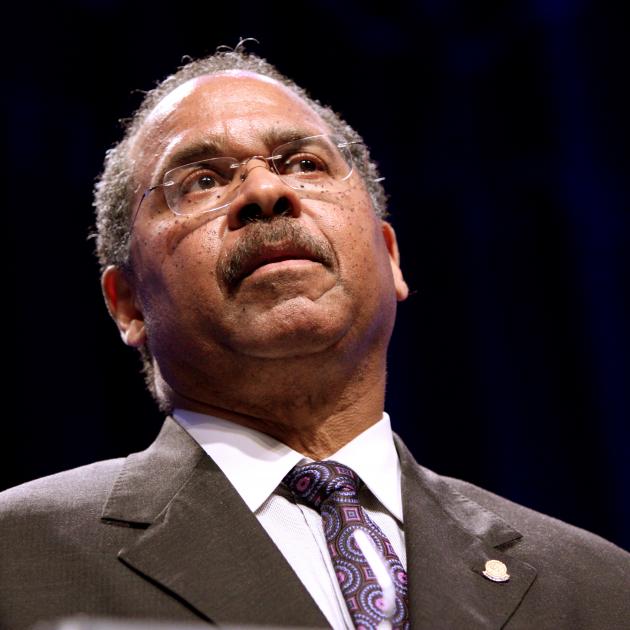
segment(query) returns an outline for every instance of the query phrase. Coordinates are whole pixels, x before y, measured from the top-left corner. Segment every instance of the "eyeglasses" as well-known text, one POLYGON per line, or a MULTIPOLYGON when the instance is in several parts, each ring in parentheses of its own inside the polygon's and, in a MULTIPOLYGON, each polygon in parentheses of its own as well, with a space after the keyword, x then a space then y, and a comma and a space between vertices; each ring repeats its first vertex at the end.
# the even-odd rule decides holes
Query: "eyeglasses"
POLYGON ((255 155, 241 161, 231 157, 215 157, 176 167, 166 172, 161 183, 147 189, 141 199, 134 217, 134 221, 146 196, 158 188, 163 188, 165 199, 169 208, 177 215, 188 216, 217 211, 229 205, 237 195, 238 188, 256 166, 249 165, 253 161, 263 161, 288 186, 299 191, 305 196, 342 190, 353 171, 351 145, 358 142, 347 142, 330 135, 315 135, 285 143, 275 148, 269 157, 255 155))

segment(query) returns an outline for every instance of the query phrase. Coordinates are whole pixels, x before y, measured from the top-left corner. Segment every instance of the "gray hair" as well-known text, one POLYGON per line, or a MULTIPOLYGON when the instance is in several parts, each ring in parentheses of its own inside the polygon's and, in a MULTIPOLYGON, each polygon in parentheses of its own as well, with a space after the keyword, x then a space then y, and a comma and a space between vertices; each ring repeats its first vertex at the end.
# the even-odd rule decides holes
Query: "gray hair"
MULTIPOLYGON (((333 132, 347 141, 357 143, 351 145, 354 163, 364 181, 377 215, 381 217, 386 216, 386 195, 380 179, 378 169, 360 135, 335 112, 309 96, 305 90, 279 72, 274 66, 264 59, 245 51, 242 40, 234 49, 222 47, 215 53, 204 58, 189 61, 145 94, 139 107, 125 123, 123 138, 106 152, 103 170, 95 185, 93 203, 96 215, 95 229, 92 235, 96 240, 96 253, 102 271, 109 265, 116 265, 130 271, 130 250, 129 246, 130 224, 134 210, 131 206, 134 187, 134 167, 129 155, 132 141, 149 114, 161 100, 179 86, 194 78, 217 73, 236 70, 252 72, 275 80, 288 88, 314 110, 330 127, 333 132)), ((168 411, 168 407, 157 394, 154 381, 155 371, 151 354, 147 347, 140 348, 143 364, 143 371, 148 388, 162 409, 168 411)))

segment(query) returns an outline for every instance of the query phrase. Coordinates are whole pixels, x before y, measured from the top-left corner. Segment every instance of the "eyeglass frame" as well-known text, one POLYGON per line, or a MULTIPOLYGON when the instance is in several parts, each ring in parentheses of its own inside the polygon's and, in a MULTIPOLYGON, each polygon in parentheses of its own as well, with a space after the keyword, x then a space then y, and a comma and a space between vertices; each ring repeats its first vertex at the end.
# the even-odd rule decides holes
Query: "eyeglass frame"
MULTIPOLYGON (((335 149, 339 149, 343 147, 348 149, 348 154, 350 158, 349 171, 340 181, 344 181, 351 177, 354 170, 354 161, 349 146, 363 144, 359 141, 336 141, 334 134, 316 134, 311 136, 307 136, 286 142, 282 143, 271 152, 275 153, 277 149, 287 144, 322 137, 332 138, 335 149)), ((264 156, 260 155, 252 155, 241 161, 229 156, 221 156, 219 157, 234 159, 234 163, 230 165, 230 169, 236 169, 244 167, 253 159, 265 161, 270 172, 275 174, 282 179, 283 183, 282 174, 278 172, 274 160, 281 156, 277 155, 264 156)), ((139 214, 142 204, 147 196, 156 189, 166 187, 174 183, 162 181, 161 183, 146 188, 138 203, 131 222, 130 229, 132 229, 139 214)), ((176 212, 166 200, 167 205, 170 211, 177 216, 196 216, 220 210, 229 206, 234 199, 232 198, 227 202, 217 207, 201 211, 193 215, 176 212)), ((177 166, 165 172, 162 177, 166 178, 168 174, 176 169, 204 162, 204 160, 197 160, 187 164, 177 166)), ((245 180, 252 170, 241 173, 240 177, 241 183, 245 180)), ((380 181, 385 178, 379 178, 375 181, 380 181)), ((345 159, 342 154, 342 159, 345 159)))

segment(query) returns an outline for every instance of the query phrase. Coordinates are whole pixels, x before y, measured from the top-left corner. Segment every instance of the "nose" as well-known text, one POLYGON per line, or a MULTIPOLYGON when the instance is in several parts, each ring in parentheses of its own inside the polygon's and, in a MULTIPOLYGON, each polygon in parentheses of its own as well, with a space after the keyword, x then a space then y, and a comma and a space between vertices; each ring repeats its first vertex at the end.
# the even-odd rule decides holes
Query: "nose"
POLYGON ((270 219, 276 216, 284 216, 296 218, 301 214, 301 201, 296 191, 285 183, 275 171, 271 170, 265 160, 253 159, 244 165, 237 197, 230 204, 227 215, 229 229, 236 230, 253 221, 270 219))

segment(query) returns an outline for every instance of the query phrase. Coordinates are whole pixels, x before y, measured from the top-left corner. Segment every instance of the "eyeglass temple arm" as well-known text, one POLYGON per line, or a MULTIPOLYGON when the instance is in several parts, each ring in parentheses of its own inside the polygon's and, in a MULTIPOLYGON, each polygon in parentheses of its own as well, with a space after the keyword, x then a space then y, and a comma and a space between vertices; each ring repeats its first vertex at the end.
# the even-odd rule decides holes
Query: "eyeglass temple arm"
MULTIPOLYGON (((343 142, 336 144, 337 148, 345 148, 351 146, 349 145, 354 145, 361 144, 361 142, 359 141, 346 141, 348 142, 343 142)), ((379 177, 377 178, 373 178, 372 181, 376 183, 382 182, 387 178, 383 177, 379 177)))

